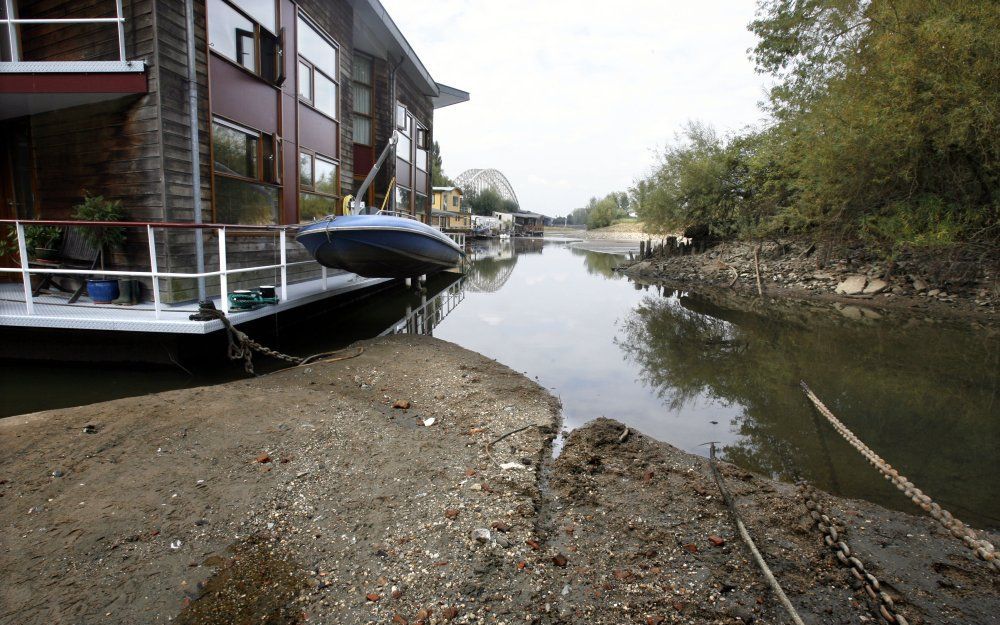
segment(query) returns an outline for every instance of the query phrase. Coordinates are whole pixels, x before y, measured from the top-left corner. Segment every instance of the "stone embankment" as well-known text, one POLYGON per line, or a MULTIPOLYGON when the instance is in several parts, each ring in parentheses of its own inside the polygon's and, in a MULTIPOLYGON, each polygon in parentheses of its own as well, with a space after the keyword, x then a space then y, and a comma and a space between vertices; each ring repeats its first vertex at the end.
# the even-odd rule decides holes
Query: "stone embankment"
MULTIPOLYGON (((0 420, 0 623, 204 624, 542 624, 783 623, 787 620, 751 562, 713 482, 707 462, 603 418, 570 434, 557 460, 549 448, 560 418, 557 401, 535 383, 494 361, 433 338, 403 336, 369 341, 357 358, 303 366, 248 380, 0 420)), ((820 495, 841 523, 841 534, 910 623, 996 623, 1000 600, 992 573, 928 518, 890 512, 875 505, 820 495)), ((721 462, 721 471, 751 532, 782 585, 809 624, 878 623, 864 592, 824 545, 795 489, 721 462)))
MULTIPOLYGON (((828 250, 806 242, 783 241, 762 243, 759 258, 760 283, 764 294, 805 299, 821 299, 864 307, 911 308, 973 316, 981 319, 994 320, 1000 300, 1000 259, 968 252, 940 255, 932 254, 904 254, 892 264, 877 258, 861 246, 828 250)), ((659 248, 651 258, 637 260, 622 268, 627 275, 644 280, 662 281, 677 286, 723 286, 747 293, 757 293, 757 271, 754 258, 755 244, 740 242, 724 243, 697 254, 673 255, 659 248)))

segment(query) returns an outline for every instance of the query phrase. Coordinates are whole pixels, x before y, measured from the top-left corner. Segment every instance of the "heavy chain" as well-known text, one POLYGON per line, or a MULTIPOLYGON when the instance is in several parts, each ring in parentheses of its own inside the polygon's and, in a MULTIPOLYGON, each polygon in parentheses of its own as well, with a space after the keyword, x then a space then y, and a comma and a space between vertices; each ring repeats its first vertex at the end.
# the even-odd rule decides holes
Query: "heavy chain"
POLYGON ((838 529, 836 521, 828 515, 825 509, 818 500, 816 490, 804 482, 799 482, 798 486, 800 495, 803 499, 810 516, 823 534, 823 541, 831 550, 839 562, 850 570, 851 575, 861 583, 866 593, 875 605, 874 612, 888 623, 899 625, 908 625, 908 621, 896 611, 893 599, 881 587, 878 579, 864 568, 863 564, 852 552, 843 534, 843 529, 838 529))
POLYGON ((831 424, 843 438, 863 455, 886 479, 890 481, 914 503, 920 507, 943 526, 955 537, 962 541, 979 559, 984 561, 994 573, 1000 571, 1000 562, 997 558, 994 546, 989 542, 980 538, 977 533, 935 502, 866 445, 833 414, 812 391, 804 381, 800 383, 807 396, 817 409, 831 424))

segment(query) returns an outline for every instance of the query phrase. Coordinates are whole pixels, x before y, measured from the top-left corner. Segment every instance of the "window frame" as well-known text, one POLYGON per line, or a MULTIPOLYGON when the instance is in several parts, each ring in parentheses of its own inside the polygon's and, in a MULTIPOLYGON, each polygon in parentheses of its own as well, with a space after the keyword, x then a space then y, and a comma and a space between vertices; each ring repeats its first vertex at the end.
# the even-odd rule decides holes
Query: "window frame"
POLYGON ((310 70, 310 92, 308 100, 300 92, 301 88, 298 71, 296 71, 296 92, 298 101, 320 114, 339 123, 341 118, 341 83, 339 77, 331 77, 323 70, 318 68, 315 63, 302 55, 299 49, 300 36, 298 19, 302 20, 308 26, 323 40, 335 50, 335 66, 339 75, 342 51, 338 42, 330 36, 303 10, 299 9, 297 12, 295 49, 298 69, 299 64, 308 66, 310 70), (334 110, 332 114, 322 110, 316 106, 316 77, 317 73, 333 83, 335 89, 334 110))
POLYGON ((356 102, 352 92, 352 138, 354 143, 359 143, 366 146, 374 148, 375 142, 375 121, 374 117, 375 109, 375 58, 355 50, 352 63, 356 62, 359 58, 369 63, 370 69, 370 83, 365 83, 355 79, 352 65, 351 79, 352 91, 358 84, 370 90, 370 113, 367 114, 358 112, 354 107, 353 102, 356 102), (369 122, 369 136, 365 142, 359 142, 354 134, 354 117, 357 116, 367 118, 369 122))
MULTIPOLYGON (((284 68, 284 30, 281 24, 278 2, 274 2, 275 12, 275 29, 274 33, 232 0, 207 0, 205 7, 206 31, 206 41, 207 49, 218 57, 257 78, 277 87, 285 81, 284 68), (213 1, 223 4, 251 23, 253 27, 253 52, 254 68, 247 67, 237 60, 230 57, 211 46, 211 18, 209 4, 213 1), (264 38, 263 33, 272 38, 275 48, 275 75, 270 77, 263 75, 264 67, 264 38)), ((237 50, 240 42, 237 41, 237 50)))
MULTIPOLYGON (((278 203, 275 224, 282 223, 282 190, 283 186, 282 171, 282 140, 279 135, 268 133, 217 114, 212 114, 209 129, 209 146, 210 150, 212 215, 213 221, 218 220, 218 212, 216 200, 216 176, 237 181, 274 188, 278 193, 278 203), (217 170, 215 156, 215 124, 223 126, 250 136, 256 136, 256 167, 255 178, 217 170), (270 143, 270 152, 273 158, 269 159, 266 147, 270 143)), ((233 223, 229 225, 236 227, 246 224, 233 223)))
POLYGON ((339 203, 342 197, 341 164, 339 160, 313 150, 299 147, 298 152, 298 162, 297 173, 298 183, 296 191, 296 216, 298 221, 302 221, 301 209, 303 193, 331 199, 334 205, 334 212, 338 211, 339 203), (335 168, 336 193, 331 193, 318 190, 316 184, 316 164, 317 160, 332 164, 335 168), (309 155, 311 163, 311 184, 307 185, 303 184, 302 179, 301 159, 303 155, 309 155))

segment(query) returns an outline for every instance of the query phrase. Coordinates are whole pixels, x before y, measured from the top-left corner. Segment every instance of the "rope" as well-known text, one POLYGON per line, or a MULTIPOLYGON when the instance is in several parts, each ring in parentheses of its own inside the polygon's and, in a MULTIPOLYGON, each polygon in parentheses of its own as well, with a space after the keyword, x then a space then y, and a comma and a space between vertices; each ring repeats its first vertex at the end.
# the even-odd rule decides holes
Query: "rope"
POLYGON ((360 356, 364 352, 364 347, 358 347, 356 352, 352 355, 329 358, 339 352, 324 352, 304 357, 298 357, 283 353, 265 346, 250 338, 247 334, 236 328, 223 312, 215 308, 211 301, 200 303, 198 313, 191 315, 190 319, 194 320, 205 321, 217 319, 221 321, 227 332, 227 355, 229 359, 235 361, 242 360, 244 364, 244 369, 248 375, 255 375, 252 357, 254 351, 273 358, 287 362, 295 366, 300 366, 316 362, 335 362, 360 356))
POLYGON ((711 443, 710 450, 710 466, 713 476, 743 541, 749 549, 753 558, 760 569, 769 585, 795 625, 804 625, 795 608, 791 603, 761 555, 743 523, 733 500, 724 484, 720 473, 716 465, 715 448, 715 443, 711 443))
POLYGON ((801 380, 800 384, 806 395, 818 410, 844 439, 864 456, 885 478, 889 480, 915 504, 921 508, 948 530, 954 537, 960 540, 973 552, 976 557, 984 561, 994 573, 1000 571, 1000 563, 997 558, 994 546, 989 542, 980 538, 977 533, 935 502, 866 445, 834 415, 812 391, 805 382, 801 380))

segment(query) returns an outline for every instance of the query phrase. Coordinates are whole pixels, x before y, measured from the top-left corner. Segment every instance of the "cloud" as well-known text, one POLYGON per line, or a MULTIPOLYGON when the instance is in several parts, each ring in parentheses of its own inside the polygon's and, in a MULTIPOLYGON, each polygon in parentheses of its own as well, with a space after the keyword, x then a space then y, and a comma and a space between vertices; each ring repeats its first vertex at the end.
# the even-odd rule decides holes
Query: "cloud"
POLYGON ((446 172, 452 177, 473 166, 499 168, 512 182, 525 209, 553 215, 563 214, 586 203, 588 198, 624 189, 651 167, 654 155, 688 119, 700 119, 727 133, 762 119, 756 104, 764 95, 765 79, 755 73, 746 53, 755 43, 745 26, 753 17, 754 3, 744 0, 692 2, 637 0, 587 4, 566 0, 508 0, 501 3, 478 0, 382 0, 435 79, 471 92, 471 101, 435 112, 435 137, 441 144, 446 172))

